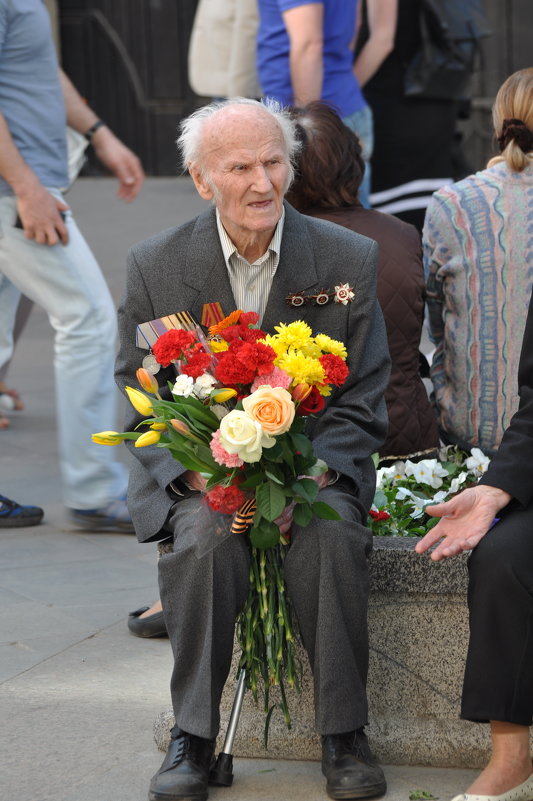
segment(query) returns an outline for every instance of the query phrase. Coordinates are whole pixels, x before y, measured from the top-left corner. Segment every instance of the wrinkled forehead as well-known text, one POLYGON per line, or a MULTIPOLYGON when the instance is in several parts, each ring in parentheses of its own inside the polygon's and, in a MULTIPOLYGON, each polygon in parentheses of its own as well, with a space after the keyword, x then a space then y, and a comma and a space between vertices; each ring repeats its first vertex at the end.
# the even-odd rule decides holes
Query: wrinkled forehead
POLYGON ((200 149, 202 159, 216 160, 222 162, 234 160, 250 160, 261 159, 275 155, 288 159, 286 142, 279 123, 268 111, 244 106, 231 106, 223 109, 206 121, 202 134, 200 149))

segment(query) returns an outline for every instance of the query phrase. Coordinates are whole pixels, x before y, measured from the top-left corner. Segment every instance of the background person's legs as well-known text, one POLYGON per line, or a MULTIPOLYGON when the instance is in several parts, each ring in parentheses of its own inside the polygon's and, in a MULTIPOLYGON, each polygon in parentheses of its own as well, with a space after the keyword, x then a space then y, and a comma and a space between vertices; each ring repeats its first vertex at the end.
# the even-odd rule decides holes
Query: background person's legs
POLYGON ((97 509, 126 493, 126 471, 111 449, 91 443, 91 434, 97 431, 115 428, 118 394, 113 377, 116 335, 116 313, 108 288, 96 261, 70 214, 67 219, 70 240, 68 245, 44 246, 26 239, 23 232, 8 224, 14 213, 14 197, 0 198, 0 224, 3 234, 0 244, 0 272, 7 276, 20 291, 44 308, 55 331, 55 358, 56 396, 61 466, 66 506, 77 509, 97 509))

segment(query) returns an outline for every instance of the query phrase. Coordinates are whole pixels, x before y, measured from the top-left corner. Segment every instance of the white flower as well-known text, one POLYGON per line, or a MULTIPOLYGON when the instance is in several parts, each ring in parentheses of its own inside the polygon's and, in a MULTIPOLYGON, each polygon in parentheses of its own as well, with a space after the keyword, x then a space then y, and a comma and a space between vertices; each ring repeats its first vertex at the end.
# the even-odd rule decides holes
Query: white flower
POLYGON ((210 406, 210 412, 211 410, 220 421, 229 413, 229 409, 227 409, 224 405, 220 404, 214 404, 210 406))
POLYGON ((452 494, 458 492, 460 486, 464 483, 467 478, 468 474, 467 472, 461 472, 458 476, 452 479, 449 492, 452 494))
POLYGON ((434 495, 430 502, 430 505, 437 504, 438 504, 445 500, 448 495, 448 492, 441 490, 434 495))
POLYGON ((437 490, 442 484, 442 478, 449 475, 447 470, 435 459, 427 459, 415 463, 408 460, 406 461, 405 472, 406 476, 412 475, 418 483, 426 484, 437 490))
POLYGON ((414 519, 421 517, 427 504, 429 503, 428 499, 421 498, 408 489, 406 488, 400 488, 396 494, 397 499, 402 500, 409 498, 413 505, 413 510, 409 515, 414 519))
POLYGON ((388 467, 379 468, 377 471, 377 479, 376 477, 377 488, 383 488, 383 484, 394 483, 402 479, 405 475, 405 464, 401 461, 396 461, 394 464, 388 467))
POLYGON ((199 376, 194 383, 193 392, 198 399, 202 400, 208 397, 216 384, 216 379, 211 374, 206 372, 199 376))
POLYGON ((276 440, 265 433, 260 424, 244 412, 239 410, 232 410, 221 420, 219 444, 230 454, 237 454, 245 463, 252 463, 260 460, 263 448, 270 448, 275 444, 276 440))
POLYGON ((172 390, 172 394, 177 396, 188 397, 192 394, 193 391, 194 379, 186 374, 182 374, 177 377, 174 386, 172 390))
POLYGON ((477 476, 481 476, 487 469, 490 461, 488 457, 478 448, 471 448, 471 457, 467 458, 465 464, 467 468, 477 476))
POLYGON ((335 286, 335 292, 334 301, 341 304, 346 305, 354 299, 354 293, 348 283, 335 286))

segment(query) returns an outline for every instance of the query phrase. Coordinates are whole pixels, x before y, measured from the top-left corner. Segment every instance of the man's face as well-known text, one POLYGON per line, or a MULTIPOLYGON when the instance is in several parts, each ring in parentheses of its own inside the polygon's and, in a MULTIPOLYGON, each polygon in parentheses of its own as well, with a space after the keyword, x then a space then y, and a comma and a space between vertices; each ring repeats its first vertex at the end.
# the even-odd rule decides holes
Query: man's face
POLYGON ((224 226, 230 237, 237 246, 264 234, 265 238, 271 235, 282 213, 283 198, 288 186, 290 173, 289 160, 281 131, 276 121, 268 112, 244 105, 229 107, 215 115, 205 125, 201 148, 202 158, 202 172, 197 165, 191 165, 190 171, 199 193, 204 199, 213 199, 218 209, 224 226))

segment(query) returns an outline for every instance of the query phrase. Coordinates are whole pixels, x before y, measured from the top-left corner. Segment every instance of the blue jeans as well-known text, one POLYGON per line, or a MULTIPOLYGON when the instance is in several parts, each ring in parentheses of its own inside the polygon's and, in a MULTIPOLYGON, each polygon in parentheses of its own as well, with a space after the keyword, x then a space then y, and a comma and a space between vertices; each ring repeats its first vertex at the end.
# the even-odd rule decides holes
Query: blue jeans
POLYGON ((372 111, 368 105, 342 119, 344 124, 354 132, 359 138, 362 148, 362 156, 365 163, 365 172, 359 190, 359 200, 364 207, 370 208, 370 196, 371 174, 370 160, 372 155, 374 142, 372 111))
MULTIPOLYGON (((104 278, 96 261, 70 213, 65 216, 70 239, 67 245, 46 246, 26 239, 23 231, 13 226, 16 216, 15 197, 3 195, 0 199, 0 275, 10 280, 0 280, 0 364, 9 359, 12 351, 13 304, 20 291, 44 308, 55 331, 54 359, 60 463, 66 505, 73 508, 86 509, 98 508, 125 494, 127 482, 126 470, 112 449, 91 443, 91 434, 98 431, 115 429, 118 392, 113 377, 117 329, 115 307, 104 278)), ((53 194, 60 197, 58 190, 50 189, 53 194)))

